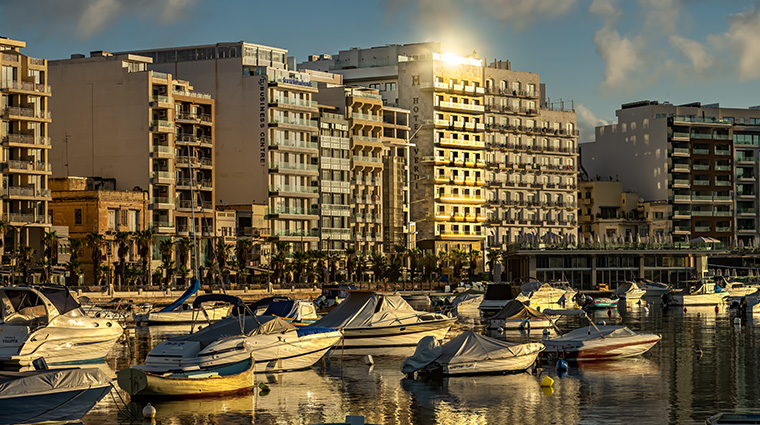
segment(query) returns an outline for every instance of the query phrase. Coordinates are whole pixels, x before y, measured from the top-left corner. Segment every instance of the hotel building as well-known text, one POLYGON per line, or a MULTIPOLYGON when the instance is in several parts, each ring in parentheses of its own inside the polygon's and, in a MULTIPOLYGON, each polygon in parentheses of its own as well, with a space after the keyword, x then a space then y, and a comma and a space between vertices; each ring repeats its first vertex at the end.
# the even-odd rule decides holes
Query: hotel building
POLYGON ((48 61, 29 57, 19 52, 27 43, 0 37, 0 136, 3 148, 2 171, 2 200, 0 204, 2 219, 14 231, 6 233, 4 247, 15 250, 22 246, 32 246, 39 256, 42 252, 42 235, 50 229, 51 221, 48 210, 51 195, 48 180, 51 174, 50 153, 51 146, 50 129, 52 115, 50 111, 51 89, 48 80, 48 61))

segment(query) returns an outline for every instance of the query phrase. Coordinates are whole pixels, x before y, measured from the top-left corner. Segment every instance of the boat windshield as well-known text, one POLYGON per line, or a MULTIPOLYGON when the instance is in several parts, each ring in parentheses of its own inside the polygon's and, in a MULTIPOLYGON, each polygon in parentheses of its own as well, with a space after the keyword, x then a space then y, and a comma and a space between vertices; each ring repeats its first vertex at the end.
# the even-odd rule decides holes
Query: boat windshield
POLYGON ((0 294, 0 323, 27 326, 34 329, 39 327, 44 326, 48 323, 48 313, 43 300, 36 292, 25 289, 5 289, 0 294))

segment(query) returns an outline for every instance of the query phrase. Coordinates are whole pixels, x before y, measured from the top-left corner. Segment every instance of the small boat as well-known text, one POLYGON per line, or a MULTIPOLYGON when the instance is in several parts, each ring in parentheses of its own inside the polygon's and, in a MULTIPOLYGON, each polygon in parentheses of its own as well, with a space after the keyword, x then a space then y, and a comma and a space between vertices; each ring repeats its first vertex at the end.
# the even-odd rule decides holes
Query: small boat
POLYGON ((429 295, 422 293, 424 294, 416 294, 402 295, 402 297, 413 309, 418 310, 425 311, 429 311, 432 305, 432 302, 429 295))
POLYGON ((420 341, 414 354, 405 360, 401 369, 403 373, 408 374, 419 371, 432 374, 439 373, 446 376, 459 375, 511 373, 524 371, 534 364, 540 352, 544 349, 544 345, 540 343, 514 343, 499 340, 478 334, 472 331, 465 331, 441 346, 433 337, 425 337, 420 341))
POLYGON ((541 329, 553 327, 555 322, 561 317, 558 315, 551 315, 551 316, 531 308, 516 300, 511 300, 503 309, 493 316, 488 319, 488 329, 519 330, 541 329))
POLYGON ((717 306, 725 303, 729 295, 728 292, 719 289, 717 293, 714 284, 708 282, 698 281, 689 281, 684 289, 677 292, 666 294, 664 300, 667 305, 684 306, 695 306, 700 305, 717 306))
POLYGON ((620 300, 606 297, 597 297, 592 299, 590 303, 586 304, 585 307, 591 309, 598 309, 617 308, 620 300))
POLYGON ((112 388, 110 379, 99 368, 69 368, 65 369, 52 369, 18 372, 0 372, 0 424, 6 424, 50 422, 72 422, 81 420, 112 388))
POLYGON ((341 332, 335 329, 308 326, 296 327, 280 318, 273 316, 253 316, 249 314, 240 315, 236 314, 210 325, 192 334, 173 337, 161 342, 148 353, 145 363, 133 367, 152 373, 164 373, 176 371, 189 371, 212 368, 242 361, 253 355, 256 360, 255 366, 256 372, 278 372, 301 369, 310 367, 341 339, 341 332))
POLYGON ((485 293, 479 307, 481 317, 484 319, 488 318, 499 312, 509 301, 514 299, 521 294, 519 285, 518 286, 507 283, 493 283, 487 285, 485 293))
POLYGON ((619 298, 628 301, 635 301, 640 299, 645 296, 647 292, 646 287, 636 282, 627 281, 619 284, 615 291, 615 295, 619 298))
POLYGON ((165 325, 172 324, 203 322, 215 322, 220 320, 229 315, 230 306, 213 306, 205 308, 199 305, 195 305, 191 306, 184 303, 200 289, 200 283, 198 279, 193 279, 192 285, 176 300, 168 306, 160 310, 133 314, 134 321, 139 323, 165 325))
POLYGON ((54 285, 27 285, 27 286, 0 287, 0 364, 13 368, 28 367, 35 358, 44 357, 48 364, 71 364, 97 361, 103 359, 123 332, 122 326, 114 320, 103 318, 92 318, 86 315, 78 302, 65 287, 54 285))
POLYGON ((465 317, 480 318, 480 311, 479 309, 484 299, 484 295, 480 293, 475 293, 468 291, 466 291, 454 298, 454 299, 451 303, 451 310, 453 314, 459 317, 465 317))
POLYGON ((760 425, 760 415, 756 414, 748 414, 726 413, 719 413, 706 419, 705 424, 708 425, 760 425))
POLYGON ((215 367, 163 373, 152 373, 134 367, 119 371, 117 375, 118 385, 131 396, 135 398, 154 397, 177 398, 191 398, 215 396, 249 392, 255 385, 254 381, 255 363, 252 357, 247 360, 215 367))
POLYGON ((537 281, 532 281, 522 285, 520 295, 516 297, 517 300, 530 305, 561 304, 572 300, 575 296, 577 292, 569 286, 568 282, 550 282, 544 283, 537 281))
POLYGON ((262 315, 269 316, 276 316, 296 326, 303 326, 312 324, 318 320, 319 316, 317 315, 316 308, 313 302, 302 300, 293 300, 285 298, 286 299, 274 299, 268 306, 262 315))
POLYGON ((322 294, 315 300, 315 304, 320 312, 328 310, 340 303, 348 297, 349 291, 358 289, 353 285, 326 285, 322 287, 322 294))
POLYGON ((641 355, 653 347, 661 339, 661 335, 649 334, 638 334, 624 326, 611 325, 597 326, 592 324, 588 327, 582 327, 555 338, 542 340, 546 348, 542 355, 550 355, 573 362, 616 359, 641 355))
POLYGON ((346 299, 318 321, 312 326, 340 329, 343 333, 342 349, 376 349, 382 347, 413 347, 425 336, 434 336, 437 340, 442 340, 456 319, 437 313, 421 312, 413 309, 400 295, 366 291, 352 291, 346 299))
POLYGON ((671 292, 672 290, 671 286, 664 283, 652 281, 647 279, 637 279, 637 283, 643 285, 646 289, 645 297, 660 297, 671 292))

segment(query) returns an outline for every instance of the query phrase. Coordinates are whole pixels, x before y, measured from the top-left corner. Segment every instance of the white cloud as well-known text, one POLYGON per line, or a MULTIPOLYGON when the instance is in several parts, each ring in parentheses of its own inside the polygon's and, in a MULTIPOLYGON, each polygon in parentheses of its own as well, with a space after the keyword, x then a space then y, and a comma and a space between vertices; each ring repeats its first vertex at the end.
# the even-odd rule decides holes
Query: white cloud
POLYGON ((579 142, 583 143, 586 142, 591 142, 595 140, 595 128, 598 126, 602 126, 611 124, 613 120, 606 120, 599 117, 582 104, 576 104, 575 108, 579 133, 579 142))
POLYGON ((677 26, 680 15, 681 4, 681 0, 640 0, 640 8, 646 12, 645 26, 648 30, 668 34, 675 34, 677 31, 677 26))
POLYGON ((727 49, 733 54, 734 58, 729 58, 726 60, 738 62, 737 74, 743 80, 750 80, 760 77, 760 42, 760 9, 756 6, 753 10, 746 12, 736 14, 728 19, 729 24, 729 28, 727 32, 722 34, 708 36, 708 40, 714 47, 718 51, 724 51, 727 49))
POLYGON ((575 7, 577 0, 475 0, 495 18, 501 20, 509 22, 519 30, 524 30, 537 21, 549 18, 551 19, 566 15, 575 7))
POLYGON ((628 87, 635 83, 636 76, 641 74, 646 64, 642 57, 642 53, 643 47, 639 39, 630 39, 625 37, 621 37, 617 31, 605 26, 594 34, 593 41, 596 47, 596 51, 605 62, 604 79, 601 85, 609 89, 617 89, 628 87))
POLYGON ((707 49, 703 45, 696 41, 692 40, 676 35, 671 35, 669 38, 670 45, 676 50, 684 55, 690 62, 692 67, 698 74, 703 75, 715 65, 715 59, 707 51, 707 49))

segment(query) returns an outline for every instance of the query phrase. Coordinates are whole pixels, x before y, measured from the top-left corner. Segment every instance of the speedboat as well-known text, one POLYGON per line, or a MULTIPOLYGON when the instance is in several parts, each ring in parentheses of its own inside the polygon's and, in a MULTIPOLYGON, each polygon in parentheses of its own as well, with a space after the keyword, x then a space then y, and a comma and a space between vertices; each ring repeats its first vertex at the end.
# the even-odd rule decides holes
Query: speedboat
POLYGON ((544 345, 540 343, 514 343, 499 340, 478 334, 472 331, 465 331, 441 346, 436 339, 429 336, 424 338, 420 341, 414 354, 405 360, 401 369, 403 373, 408 374, 420 371, 431 373, 440 373, 447 376, 458 375, 511 373, 524 371, 534 364, 540 352, 544 349, 544 345))
POLYGON ((667 305, 686 306, 706 305, 711 306, 716 306, 725 303, 729 295, 728 292, 719 289, 709 282, 697 281, 690 281, 685 288, 677 292, 670 293, 665 295, 665 301, 667 305))
POLYGON ((589 303, 585 305, 586 308, 593 309, 617 308, 619 301, 620 300, 607 297, 594 297, 589 303))
POLYGON ((437 340, 442 340, 456 319, 437 313, 421 312, 413 309, 400 295, 365 291, 352 291, 347 298, 312 326, 341 329, 344 337, 341 347, 348 349, 374 349, 382 347, 413 347, 425 336, 434 336, 437 340))
POLYGON ((542 355, 549 355, 570 361, 584 361, 616 359, 641 355, 653 347, 661 339, 661 335, 649 334, 639 334, 624 326, 610 325, 598 326, 593 325, 576 329, 561 336, 542 341, 546 348, 542 355))
POLYGON ((0 287, 0 363, 14 368, 28 366, 37 358, 44 357, 48 364, 70 364, 96 361, 104 358, 116 341, 123 333, 123 328, 116 321, 105 318, 91 318, 83 312, 78 302, 65 287, 54 285, 27 285, 29 286, 0 287))
POLYGON ((558 315, 548 315, 531 308, 516 300, 511 300, 504 308, 495 315, 488 319, 488 329, 517 330, 521 330, 540 329, 553 327, 554 323, 561 317, 558 315))
POLYGON ((506 283, 493 283, 487 285, 485 293, 479 307, 481 317, 486 319, 497 313, 511 300, 515 299, 520 293, 520 287, 506 283))
POLYGON ((313 324, 319 319, 313 302, 302 300, 294 300, 285 298, 283 299, 276 299, 271 302, 263 313, 266 316, 276 316, 296 326, 301 326, 313 324))
POLYGON ((255 385, 254 378, 255 362, 253 357, 240 362, 213 367, 164 373, 154 373, 134 368, 123 369, 117 373, 117 381, 120 387, 134 398, 156 397, 165 398, 193 398, 228 395, 249 392, 255 385))
POLYGON ((671 286, 661 282, 658 282, 645 279, 637 279, 637 283, 644 285, 646 292, 645 297, 660 297, 671 292, 672 290, 671 286))
POLYGON ((479 308, 484 300, 484 295, 479 293, 474 293, 467 291, 454 298, 454 299, 451 303, 451 310, 453 314, 459 317, 468 317, 477 318, 480 316, 480 312, 479 308))
POLYGON ((635 282, 630 281, 626 281, 619 284, 615 291, 615 295, 619 298, 628 301, 635 301, 645 296, 647 292, 646 287, 635 282))
POLYGON ((68 368, 66 369, 50 369, 16 372, 0 372, 0 420, 0 424, 67 422, 80 421, 99 401, 109 393, 112 387, 110 378, 98 368, 68 368))
POLYGON ((341 332, 335 329, 310 326, 296 327, 280 318, 273 316, 256 316, 248 314, 238 314, 209 325, 194 333, 172 337, 160 343, 148 353, 145 363, 133 367, 148 372, 161 373, 207 369, 247 360, 252 354, 255 360, 255 372, 277 372, 307 368, 313 365, 332 347, 341 340, 341 332))
POLYGON ((230 306, 216 306, 206 307, 196 304, 192 306, 184 303, 200 289, 200 283, 197 279, 193 279, 192 285, 176 300, 168 306, 160 310, 133 314, 134 321, 139 323, 165 325, 172 324, 192 323, 201 322, 215 322, 221 320, 229 314, 230 306))
POLYGON ((516 297, 517 300, 530 305, 562 304, 564 302, 571 301, 577 292, 568 285, 567 282, 550 282, 544 283, 537 281, 532 281, 522 285, 520 295, 516 297))

